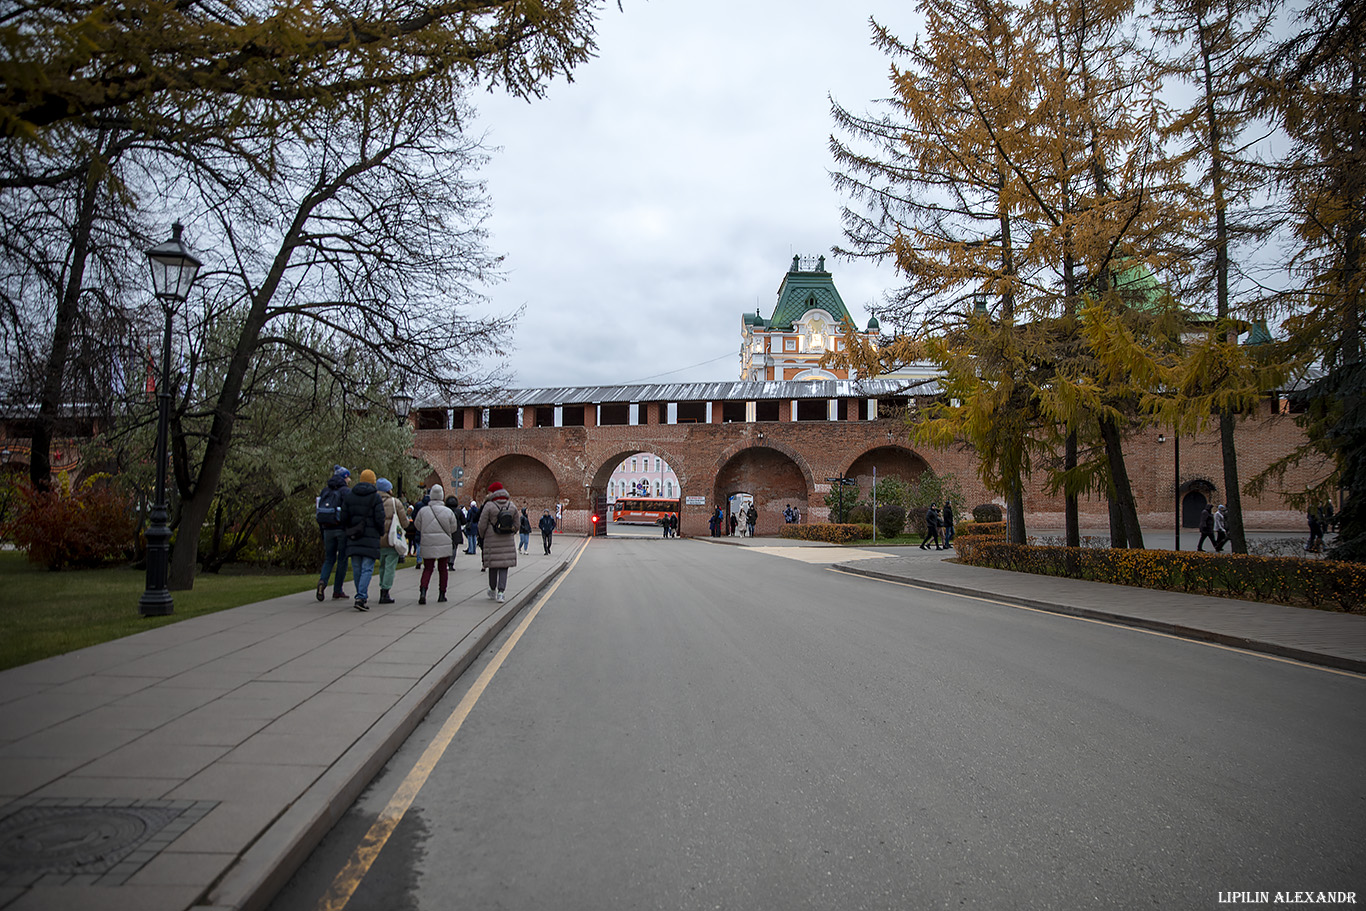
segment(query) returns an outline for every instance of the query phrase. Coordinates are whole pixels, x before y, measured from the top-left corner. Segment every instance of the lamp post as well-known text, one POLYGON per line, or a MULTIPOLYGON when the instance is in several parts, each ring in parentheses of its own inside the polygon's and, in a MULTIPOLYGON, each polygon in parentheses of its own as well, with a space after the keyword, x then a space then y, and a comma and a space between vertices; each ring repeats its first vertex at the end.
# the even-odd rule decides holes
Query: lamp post
MULTIPOLYGON (((391 394, 391 404, 396 417, 401 425, 408 419, 413 403, 413 397, 402 390, 391 394)), ((396 494, 402 500, 403 492, 403 475, 400 469, 396 494)))
POLYGON ((150 263, 154 292, 163 307, 165 318, 160 381, 157 388, 158 412, 156 447, 156 498, 151 510, 149 527, 145 534, 147 545, 146 588, 139 602, 139 613, 144 617, 170 615, 173 611, 173 603, 167 584, 170 531, 166 498, 166 485, 168 453, 168 430, 171 399, 170 378, 171 333, 175 305, 184 302, 202 264, 181 241, 182 225, 175 222, 171 239, 147 251, 150 263))
MULTIPOLYGON (((1174 455, 1174 550, 1181 551, 1181 505, 1180 476, 1180 458, 1179 433, 1174 433, 1173 437, 1174 455)), ((1158 439, 1159 444, 1165 443, 1165 434, 1159 434, 1158 439)))

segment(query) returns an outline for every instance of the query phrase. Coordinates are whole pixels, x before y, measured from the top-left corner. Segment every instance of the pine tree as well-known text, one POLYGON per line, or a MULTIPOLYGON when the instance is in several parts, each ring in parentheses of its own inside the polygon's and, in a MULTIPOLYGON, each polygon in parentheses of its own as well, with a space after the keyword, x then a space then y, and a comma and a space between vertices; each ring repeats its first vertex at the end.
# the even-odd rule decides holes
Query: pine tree
MULTIPOLYGON (((1265 236, 1269 226, 1257 219, 1249 202, 1264 185, 1264 175, 1244 153, 1253 127, 1262 126, 1255 113, 1252 95, 1253 73, 1260 68, 1273 9, 1269 0, 1162 0, 1157 4, 1155 36, 1166 40, 1167 60, 1159 62, 1171 75, 1190 84, 1196 95, 1162 132, 1182 143, 1185 159, 1201 178, 1188 186, 1189 203, 1206 213, 1192 236, 1192 259, 1201 264, 1195 285, 1183 290, 1181 305, 1191 311, 1213 296, 1216 322, 1191 366, 1216 368, 1204 382, 1212 395, 1230 389, 1233 374, 1248 366, 1238 347, 1238 329, 1245 327, 1246 301, 1241 307, 1232 300, 1237 267, 1233 246, 1241 239, 1265 236)), ((1213 406, 1218 416, 1231 549, 1237 553, 1247 553, 1234 432, 1238 414, 1251 412, 1250 404, 1210 401, 1206 395, 1198 405, 1213 406)), ((1197 376, 1189 376, 1180 384, 1191 394, 1197 376)))
POLYGON ((1363 360, 1363 293, 1366 282, 1366 2, 1362 0, 1314 0, 1301 12, 1302 31, 1276 48, 1261 86, 1263 102, 1290 139, 1290 153, 1275 163, 1275 176, 1285 195, 1290 222, 1298 246, 1291 266, 1300 280, 1288 297, 1293 310, 1283 324, 1290 356, 1315 361, 1322 372, 1301 394, 1309 409, 1300 419, 1309 443, 1252 483, 1258 485, 1305 457, 1326 457, 1333 467, 1306 491, 1287 499, 1293 504, 1315 509, 1330 498, 1336 486, 1344 492, 1338 539, 1329 555, 1341 559, 1366 561, 1366 364, 1363 360))

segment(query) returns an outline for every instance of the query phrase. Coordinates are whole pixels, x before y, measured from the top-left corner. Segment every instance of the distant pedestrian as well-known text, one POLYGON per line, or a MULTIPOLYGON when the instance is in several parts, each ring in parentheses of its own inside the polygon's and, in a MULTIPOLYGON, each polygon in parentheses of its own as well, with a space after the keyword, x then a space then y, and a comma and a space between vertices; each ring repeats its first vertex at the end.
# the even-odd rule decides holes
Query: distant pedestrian
POLYGON ((1207 503, 1200 516, 1198 525, 1199 531, 1199 536, 1196 549, 1203 552, 1203 544, 1207 539, 1213 544, 1217 543, 1214 531, 1214 510, 1212 505, 1207 503))
POLYGON ((1228 539, 1226 520, 1226 507, 1221 503, 1216 509, 1213 516, 1214 544, 1216 552, 1222 552, 1224 546, 1228 539))
POLYGON ((943 544, 945 548, 953 547, 951 543, 955 534, 954 525, 954 512, 950 501, 946 501, 942 513, 943 539, 943 544))
POLYGON ((417 516, 416 521, 424 543, 422 569, 418 604, 426 604, 426 597, 433 571, 437 570, 439 586, 437 602, 445 602, 449 576, 448 560, 454 549, 453 536, 458 527, 451 509, 444 503, 444 490, 440 484, 433 484, 430 490, 430 502, 417 516))
POLYGON ((509 569, 517 565, 517 552, 515 534, 517 527, 517 507, 502 484, 494 481, 490 486, 479 514, 477 529, 481 545, 482 562, 489 575, 488 598, 503 602, 509 569))
POLYGON ((531 530, 531 524, 525 507, 521 511, 519 522, 519 550, 523 553, 529 554, 529 541, 531 530))
POLYGON ((756 506, 752 501, 746 512, 747 535, 751 538, 755 536, 755 531, 758 515, 756 506))
POLYGON ((315 501, 316 515, 322 539, 324 557, 316 593, 317 601, 323 601, 330 576, 335 566, 335 582, 333 586, 333 600, 347 597, 343 587, 346 571, 346 537, 341 521, 341 504, 348 485, 350 474, 346 468, 338 465, 333 468, 333 473, 315 501))
POLYGON ((354 607, 359 611, 368 611, 368 587, 376 562, 380 556, 380 543, 384 532, 385 510, 376 485, 376 477, 372 469, 361 471, 359 482, 343 496, 341 519, 347 538, 347 554, 351 562, 353 580, 356 590, 354 607))
POLYGON ((475 554, 479 541, 477 535, 470 533, 470 529, 478 529, 480 510, 473 498, 466 512, 465 520, 467 553, 471 555, 475 554))
POLYGON ((670 515, 671 514, 665 513, 657 520, 662 529, 662 537, 667 539, 670 535, 671 522, 670 515))
POLYGON ((380 544, 378 566, 378 582, 381 592, 377 603, 384 604, 395 603, 390 594, 394 581, 399 559, 398 551, 390 544, 390 535, 396 516, 400 529, 400 536, 407 524, 406 509, 400 500, 392 496, 392 484, 387 478, 379 478, 375 483, 384 511, 384 521, 380 544))
POLYGON ((464 522, 464 514, 459 502, 459 498, 453 494, 445 498, 445 504, 452 512, 455 522, 455 530, 451 533, 452 545, 451 555, 447 559, 447 568, 454 571, 455 555, 461 550, 464 540, 462 530, 464 522))
POLYGON ((1320 513, 1321 521, 1325 532, 1333 530, 1336 528, 1337 521, 1331 501, 1323 503, 1320 513))
POLYGON ((556 520, 551 515, 548 509, 545 509, 538 524, 543 540, 544 553, 548 556, 551 552, 552 540, 552 535, 556 527, 556 520))
POLYGON ((1305 547, 1306 551, 1312 553, 1321 553, 1323 542, 1323 525, 1317 507, 1312 506, 1308 508, 1307 517, 1309 532, 1309 539, 1305 547))
POLYGON ((413 507, 412 520, 414 531, 414 548, 415 568, 420 569, 422 565, 421 548, 421 535, 417 528, 417 520, 421 511, 430 504, 430 492, 426 490, 425 485, 419 485, 419 497, 413 507))
POLYGON ((919 545, 920 549, 928 549, 927 541, 933 540, 936 550, 942 550, 943 548, 940 542, 940 517, 936 504, 932 504, 927 508, 925 516, 926 531, 919 545))
POLYGON ((733 513, 731 513, 728 521, 729 529, 728 536, 734 536, 738 525, 738 517, 733 513))

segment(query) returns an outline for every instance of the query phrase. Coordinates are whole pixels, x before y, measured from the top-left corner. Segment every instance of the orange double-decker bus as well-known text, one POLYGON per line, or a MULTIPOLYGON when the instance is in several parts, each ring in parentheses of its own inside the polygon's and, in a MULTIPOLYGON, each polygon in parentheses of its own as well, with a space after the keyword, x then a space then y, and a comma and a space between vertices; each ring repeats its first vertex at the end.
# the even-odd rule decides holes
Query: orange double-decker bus
POLYGON ((674 499, 631 497, 618 498, 614 506, 612 521, 625 524, 639 524, 650 525, 657 524, 663 516, 680 511, 680 499, 674 499))

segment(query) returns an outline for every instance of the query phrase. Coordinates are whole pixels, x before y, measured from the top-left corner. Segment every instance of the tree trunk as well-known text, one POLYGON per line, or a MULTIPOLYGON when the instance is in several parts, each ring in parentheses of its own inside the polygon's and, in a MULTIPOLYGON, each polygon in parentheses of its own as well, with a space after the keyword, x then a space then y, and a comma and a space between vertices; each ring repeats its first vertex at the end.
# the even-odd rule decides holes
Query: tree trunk
POLYGON ((1129 546, 1118 501, 1112 490, 1107 495, 1107 502, 1109 521, 1111 548, 1125 549, 1129 546))
POLYGON ((88 162, 73 234, 66 282, 56 306, 50 352, 44 371, 43 382, 32 438, 29 470, 31 482, 36 489, 50 488, 51 454, 55 423, 62 404, 65 369, 78 313, 93 224, 100 179, 104 166, 99 154, 104 142, 101 135, 88 162))
MULTIPOLYGON (((1065 545, 1069 547, 1080 547, 1078 495, 1065 489, 1064 494, 1065 516, 1065 545)), ((1077 437, 1075 430, 1068 433, 1065 443, 1064 464, 1064 470, 1068 472, 1074 471, 1078 464, 1077 437)))
POLYGON ((1012 483, 1012 489, 1007 498, 1007 509, 1008 527, 1010 532, 1009 543, 1018 544, 1026 544, 1027 540, 1021 478, 1017 472, 1012 483))
POLYGON ((1099 422, 1102 438, 1104 442, 1115 494, 1115 498, 1126 540, 1124 546, 1136 549, 1144 549, 1143 535, 1138 520, 1135 501, 1127 471, 1119 428, 1113 419, 1105 418, 1099 422))
POLYGON ((1219 420, 1225 492, 1224 499, 1227 506, 1226 529, 1229 535, 1233 553, 1247 554, 1248 548, 1241 506, 1241 496, 1237 457, 1234 445, 1234 433, 1236 418, 1233 414, 1220 412, 1219 420))

